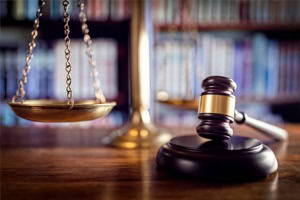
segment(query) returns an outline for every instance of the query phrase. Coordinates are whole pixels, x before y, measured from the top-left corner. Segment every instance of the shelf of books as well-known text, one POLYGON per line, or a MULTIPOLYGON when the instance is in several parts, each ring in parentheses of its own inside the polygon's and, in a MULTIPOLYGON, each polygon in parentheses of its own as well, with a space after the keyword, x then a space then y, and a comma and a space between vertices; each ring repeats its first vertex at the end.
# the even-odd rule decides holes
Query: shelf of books
MULTIPOLYGON (((256 0, 166 0, 162 1, 153 1, 154 41, 154 73, 155 80, 154 93, 165 91, 170 99, 197 99, 202 92, 201 85, 203 78, 212 75, 226 76, 234 79, 238 86, 236 93, 238 106, 251 113, 256 108, 246 109, 253 106, 260 107, 258 112, 252 114, 259 118, 269 118, 271 122, 281 120, 271 114, 271 105, 294 104, 300 104, 300 41, 299 37, 300 31, 300 1, 270 0, 266 1, 256 0)), ((178 110, 155 102, 154 111, 155 121, 160 123, 189 125, 194 126, 198 124, 196 112, 184 110, 178 110)))
MULTIPOLYGON (((151 70, 152 80, 151 88, 153 99, 151 113, 155 122, 167 125, 189 126, 194 127, 199 123, 195 111, 179 110, 159 104, 154 100, 158 91, 166 91, 170 98, 197 98, 201 92, 201 82, 208 75, 222 75, 232 77, 239 86, 236 92, 239 104, 244 109, 248 109, 242 104, 255 103, 261 106, 244 111, 261 115, 254 117, 274 119, 266 105, 300 103, 300 1, 295 0, 152 0, 152 12, 154 29, 153 66, 151 70)), ((113 127, 121 125, 126 119, 128 111, 128 92, 129 38, 130 0, 85 0, 90 32, 95 44, 94 54, 97 58, 100 80, 105 94, 110 99, 118 101, 118 108, 110 115, 102 119, 86 123, 70 124, 66 126, 97 127, 113 127)), ((26 126, 53 126, 58 127, 67 125, 32 123, 16 117, 7 106, 5 102, 11 98, 15 92, 17 81, 24 63, 27 44, 38 4, 38 0, 0 0, 1 35, 0 40, 0 64, 1 68, 0 79, 0 125, 11 126, 19 125, 26 126)), ((47 1, 43 10, 44 14, 41 20, 40 32, 29 76, 29 82, 26 88, 26 98, 56 98, 61 99, 65 98, 63 62, 63 27, 61 1, 57 0, 47 1)), ((84 51, 76 2, 72 0, 70 7, 71 46, 73 67, 72 72, 74 79, 74 94, 76 98, 92 98, 93 94, 91 89, 87 61, 84 57, 84 51)))
MULTIPOLYGON (((105 21, 110 20, 115 21, 127 19, 130 17, 130 13, 131 5, 130 0, 120 0, 116 1, 106 0, 101 0, 97 1, 93 0, 86 0, 86 11, 89 21, 105 21)), ((36 16, 36 12, 38 8, 39 4, 39 0, 0 0, 0 18, 9 18, 20 21, 27 20, 34 20, 36 16)), ((43 16, 48 19, 55 20, 62 19, 63 15, 63 8, 61 0, 45 0, 45 5, 43 8, 43 16)), ((79 13, 77 6, 77 0, 70 0, 68 11, 72 20, 78 20, 79 13)))
POLYGON ((247 31, 265 31, 263 32, 272 31, 300 31, 300 21, 299 23, 281 24, 253 24, 249 23, 233 24, 200 24, 202 25, 196 24, 178 24, 180 25, 172 24, 168 24, 166 25, 162 24, 158 24, 154 26, 155 30, 160 32, 183 31, 226 31, 224 30, 230 31, 234 30, 247 31))
MULTIPOLYGON (((116 101, 118 105, 111 114, 103 118, 89 122, 62 124, 47 124, 27 121, 17 117, 6 104, 12 97, 16 91, 18 80, 21 76, 23 67, 25 63, 25 57, 35 14, 38 7, 38 0, 0 0, 1 39, 0 54, 0 97, 1 101, 0 108, 0 125, 7 126, 15 126, 64 127, 81 127, 86 128, 95 127, 109 128, 121 126, 127 118, 128 108, 128 68, 129 60, 128 56, 129 48, 129 31, 130 1, 125 0, 115 1, 99 1, 89 0, 85 1, 90 33, 93 40, 93 52, 97 65, 102 89, 108 100, 116 101)), ((64 54, 64 39, 61 0, 46 1, 43 11, 43 16, 41 20, 39 34, 36 47, 34 50, 32 62, 27 84, 25 88, 26 92, 26 99, 66 99, 65 83, 64 54)), ((88 59, 85 53, 85 47, 82 39, 81 26, 78 15, 77 1, 72 0, 70 6, 69 11, 71 18, 70 23, 71 33, 70 31, 71 43, 72 87, 74 99, 91 99, 95 98, 90 74, 90 67, 88 63, 88 59)))
POLYGON ((209 26, 214 27, 224 27, 228 26, 244 27, 248 24, 256 26, 257 25, 266 25, 266 27, 274 25, 280 27, 280 25, 286 26, 286 24, 291 25, 300 23, 300 13, 299 15, 300 3, 298 0, 153 0, 152 6, 153 20, 156 25, 166 27, 166 25, 187 27, 192 24, 201 27, 209 26))
POLYGON ((268 38, 262 33, 258 33, 247 35, 220 33, 208 33, 204 32, 196 33, 188 33, 161 33, 157 39, 155 47, 155 67, 167 73, 158 73, 156 82, 158 90, 167 91, 170 98, 186 98, 186 89, 191 90, 192 97, 197 97, 201 91, 201 83, 204 78, 211 75, 218 75, 227 76, 233 78, 238 86, 235 94, 241 99, 270 99, 284 96, 293 97, 297 97, 300 92, 300 62, 299 58, 300 54, 300 41, 289 40, 281 41, 268 38), (189 88, 185 87, 189 83, 189 88))

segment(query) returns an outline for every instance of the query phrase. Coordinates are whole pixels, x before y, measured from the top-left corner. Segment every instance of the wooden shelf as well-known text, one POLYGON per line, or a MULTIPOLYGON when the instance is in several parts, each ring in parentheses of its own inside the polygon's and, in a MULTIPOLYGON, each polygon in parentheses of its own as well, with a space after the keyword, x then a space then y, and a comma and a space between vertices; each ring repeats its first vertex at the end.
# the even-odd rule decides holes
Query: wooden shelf
MULTIPOLYGON (((236 103, 239 104, 253 104, 258 103, 263 104, 276 105, 295 104, 300 104, 300 96, 292 96, 288 97, 282 96, 278 96, 280 97, 268 98, 264 98, 266 97, 261 98, 249 97, 246 98, 238 97, 236 103)), ((188 100, 182 99, 166 99, 158 100, 160 99, 156 100, 163 105, 172 106, 173 108, 187 110, 198 110, 198 99, 192 99, 188 100)))
POLYGON ((170 31, 208 31, 227 30, 231 30, 250 31, 280 31, 278 32, 285 31, 300 31, 300 25, 299 23, 283 24, 253 24, 249 23, 231 24, 219 24, 216 23, 212 24, 178 24, 180 25, 172 24, 155 24, 153 28, 157 31, 167 32, 170 31))
POLYGON ((272 98, 245 98, 241 97, 237 99, 237 103, 244 104, 256 103, 269 104, 275 105, 284 104, 300 104, 300 95, 293 95, 289 96, 279 96, 272 98))
MULTIPOLYGON (((34 21, 29 19, 17 20, 13 18, 7 17, 3 18, 0 18, 1 22, 0 26, 24 26, 33 26, 34 21)), ((110 19, 104 20, 88 20, 87 23, 95 24, 114 25, 121 23, 125 21, 129 21, 129 18, 125 18, 121 20, 114 20, 110 19)), ((39 23, 64 24, 63 19, 62 17, 57 19, 51 19, 43 17, 42 19, 41 17, 41 22, 39 23)), ((72 17, 69 22, 71 24, 77 24, 75 23, 81 24, 80 20, 75 18, 76 19, 72 19, 72 17)))

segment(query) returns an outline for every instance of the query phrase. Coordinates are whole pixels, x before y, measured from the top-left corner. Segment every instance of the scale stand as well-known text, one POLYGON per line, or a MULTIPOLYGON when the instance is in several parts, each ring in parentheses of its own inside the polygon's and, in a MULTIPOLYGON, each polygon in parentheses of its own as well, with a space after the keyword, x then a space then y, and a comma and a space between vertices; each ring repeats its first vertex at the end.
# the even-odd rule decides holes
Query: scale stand
POLYGON ((113 146, 118 147, 131 149, 134 148, 148 148, 152 146, 159 145, 165 143, 171 139, 170 134, 163 130, 159 129, 151 122, 148 110, 134 110, 129 121, 123 126, 121 128, 114 131, 102 140, 104 144, 113 146))
POLYGON ((149 37, 147 28, 149 28, 151 19, 149 9, 151 5, 151 1, 132 1, 131 40, 131 74, 131 85, 130 89, 132 105, 132 112, 128 123, 119 129, 114 131, 102 140, 104 144, 125 148, 147 148, 151 146, 159 145, 168 142, 171 138, 170 134, 165 131, 158 129, 151 121, 149 112, 150 102, 150 80, 149 73, 150 75, 149 41, 149 37))

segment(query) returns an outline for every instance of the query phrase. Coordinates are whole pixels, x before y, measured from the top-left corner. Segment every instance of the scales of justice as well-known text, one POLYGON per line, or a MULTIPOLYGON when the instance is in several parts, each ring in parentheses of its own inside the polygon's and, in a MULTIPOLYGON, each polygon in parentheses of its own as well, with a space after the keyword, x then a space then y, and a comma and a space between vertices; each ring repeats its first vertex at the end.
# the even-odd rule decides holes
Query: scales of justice
MULTIPOLYGON (((79 19, 81 23, 83 38, 86 48, 86 54, 89 61, 92 76, 95 95, 95 100, 90 100, 78 101, 73 99, 71 74, 72 64, 70 61, 71 52, 70 51, 70 40, 69 36, 70 30, 69 23, 70 17, 68 13, 69 0, 62 0, 63 10, 65 51, 66 89, 67 101, 49 100, 24 100, 25 96, 25 87, 30 69, 30 63, 33 57, 33 51, 36 45, 35 39, 38 35, 38 30, 42 14, 42 10, 46 2, 44 0, 40 0, 39 5, 31 34, 32 38, 28 46, 28 51, 26 55, 22 76, 18 83, 16 94, 8 103, 17 116, 31 121, 44 122, 77 122, 91 120, 102 117, 108 114, 116 104, 115 102, 107 102, 101 88, 95 61, 93 57, 92 42, 89 32, 85 10, 85 4, 80 0, 78 0, 79 19)), ((131 65, 130 86, 132 113, 128 123, 119 129, 112 132, 108 137, 104 138, 102 142, 109 145, 126 148, 145 148, 167 142, 171 138, 169 133, 158 128, 152 123, 149 115, 150 97, 150 78, 149 37, 146 28, 146 5, 145 1, 132 1, 132 8, 131 33, 131 65)))
MULTIPOLYGON (((254 119, 235 109, 235 98, 233 94, 237 86, 232 79, 218 76, 209 77, 204 80, 202 86, 204 91, 200 96, 200 101, 192 99, 169 99, 167 92, 161 91, 157 96, 157 102, 181 109, 198 110, 198 117, 201 123, 197 128, 197 132, 202 138, 196 135, 171 138, 169 133, 155 126, 151 121, 149 112, 150 102, 150 67, 149 32, 151 24, 149 22, 150 16, 149 1, 132 1, 131 32, 131 57, 130 80, 131 114, 129 120, 123 127, 115 130, 103 139, 102 143, 123 148, 145 148, 166 143, 160 148, 157 158, 157 166, 182 174, 194 176, 210 175, 218 171, 221 175, 228 172, 239 172, 243 175, 265 176, 277 170, 277 162, 274 153, 258 140, 249 138, 234 136, 229 124, 235 121, 239 124, 246 124, 258 130, 276 140, 281 141, 287 139, 287 132, 279 127, 254 119), (216 166, 220 167, 225 169, 217 170, 216 166), (239 167, 246 167, 242 172, 239 167), (267 158, 268 162, 262 163, 267 158), (225 163, 224 157, 228 159, 225 163), (202 140, 206 138, 211 140, 202 140)), ((69 0, 62 0, 63 9, 65 42, 66 95, 67 101, 49 100, 24 100, 27 80, 34 49, 36 45, 35 40, 38 34, 38 30, 43 7, 45 4, 45 0, 40 0, 39 5, 31 34, 32 39, 28 46, 28 51, 22 77, 19 82, 16 94, 8 104, 18 116, 29 120, 41 122, 75 122, 91 120, 105 116, 112 110, 116 103, 107 101, 101 89, 95 62, 92 51, 92 40, 89 34, 84 4, 81 0, 78 0, 79 18, 82 25, 83 41, 86 46, 86 54, 88 58, 92 74, 95 100, 74 101, 72 93, 72 79, 70 74, 72 67, 70 60, 70 40, 69 36, 70 30, 69 23, 70 17, 68 13, 69 0)))

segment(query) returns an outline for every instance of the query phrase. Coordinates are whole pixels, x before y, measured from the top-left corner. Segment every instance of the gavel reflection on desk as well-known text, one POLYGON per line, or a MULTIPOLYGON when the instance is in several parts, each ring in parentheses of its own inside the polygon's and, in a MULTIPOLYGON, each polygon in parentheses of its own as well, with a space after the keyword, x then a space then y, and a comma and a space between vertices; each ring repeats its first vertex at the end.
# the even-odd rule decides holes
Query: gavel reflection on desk
POLYGON ((204 92, 200 95, 198 111, 198 116, 200 123, 197 128, 198 135, 174 137, 170 142, 162 146, 157 155, 157 163, 159 167, 175 174, 193 177, 203 177, 211 179, 248 179, 265 177, 270 174, 276 172, 278 167, 277 160, 272 150, 257 139, 238 136, 233 136, 233 130, 229 125, 235 121, 239 124, 246 124, 256 129, 278 141, 286 140, 288 135, 285 130, 270 124, 249 117, 244 113, 236 111, 235 106, 236 97, 233 94, 237 87, 236 83, 230 78, 218 76, 212 76, 205 79, 202 85, 204 92))

